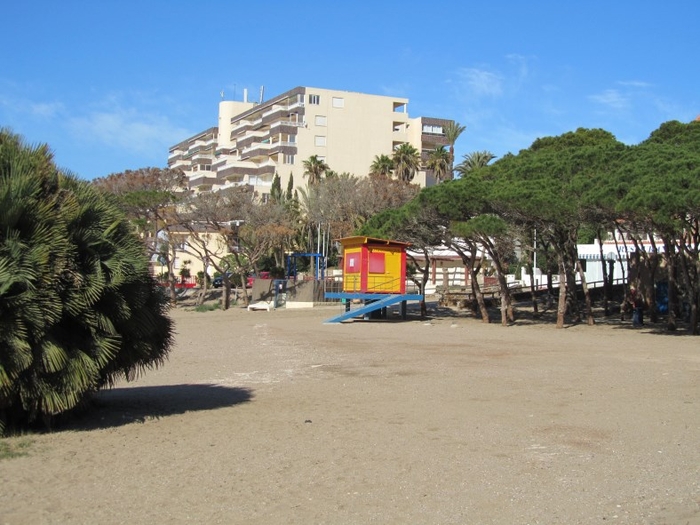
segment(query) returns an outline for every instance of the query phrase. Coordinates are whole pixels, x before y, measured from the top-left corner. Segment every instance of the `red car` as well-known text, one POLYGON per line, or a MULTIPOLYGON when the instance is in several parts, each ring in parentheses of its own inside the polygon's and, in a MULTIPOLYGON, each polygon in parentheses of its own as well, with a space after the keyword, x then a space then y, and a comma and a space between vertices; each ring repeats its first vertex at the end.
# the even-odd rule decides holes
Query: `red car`
POLYGON ((248 276, 247 279, 246 287, 251 289, 256 278, 266 279, 270 279, 271 277, 270 272, 268 271, 262 271, 257 275, 253 274, 248 276))

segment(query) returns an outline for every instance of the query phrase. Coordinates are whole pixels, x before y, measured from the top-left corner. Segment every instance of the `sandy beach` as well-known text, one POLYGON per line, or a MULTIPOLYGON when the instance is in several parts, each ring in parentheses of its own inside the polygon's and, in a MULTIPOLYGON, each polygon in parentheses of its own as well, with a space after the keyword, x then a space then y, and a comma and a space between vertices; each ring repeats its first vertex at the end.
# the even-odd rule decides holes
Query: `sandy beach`
POLYGON ((551 323, 518 322, 515 326, 485 325, 459 312, 432 310, 432 318, 327 324, 322 322, 340 311, 335 306, 305 310, 247 311, 240 308, 202 313, 177 308, 171 314, 176 323, 176 344, 165 367, 98 395, 95 409, 54 432, 9 438, 8 442, 29 441, 25 456, 0 459, 0 524, 339 524, 343 523, 498 524, 700 524, 700 338, 656 332, 654 325, 632 330, 631 323, 557 328, 551 323))

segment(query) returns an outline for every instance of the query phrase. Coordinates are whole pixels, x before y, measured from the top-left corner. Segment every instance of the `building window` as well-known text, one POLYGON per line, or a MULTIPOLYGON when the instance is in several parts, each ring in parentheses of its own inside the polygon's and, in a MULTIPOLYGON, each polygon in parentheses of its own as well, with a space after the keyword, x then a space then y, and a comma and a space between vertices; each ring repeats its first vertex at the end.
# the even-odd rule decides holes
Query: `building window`
POLYGON ((360 273, 361 268, 361 255, 358 251, 357 253, 346 253, 344 269, 344 273, 348 274, 351 273, 360 273))
POLYGON ((327 126, 327 117, 323 115, 316 115, 315 118, 315 125, 318 126, 327 126))
POLYGON ((286 164, 294 164, 294 155, 286 154, 285 153, 283 163, 286 164))
POLYGON ((385 264, 385 253, 381 252, 369 252, 369 273, 375 273, 384 274, 386 265, 385 264))
POLYGON ((315 136, 315 146, 326 146, 326 136, 315 136))
POLYGON ((311 105, 319 105, 320 103, 320 96, 318 95, 312 95, 311 93, 308 97, 310 106, 311 105))
POLYGON ((335 108, 343 108, 344 106, 344 98, 337 97, 333 97, 332 100, 332 106, 335 108))
POLYGON ((439 126, 423 125, 423 129, 422 132, 428 134, 433 134, 442 135, 444 134, 443 127, 439 126))

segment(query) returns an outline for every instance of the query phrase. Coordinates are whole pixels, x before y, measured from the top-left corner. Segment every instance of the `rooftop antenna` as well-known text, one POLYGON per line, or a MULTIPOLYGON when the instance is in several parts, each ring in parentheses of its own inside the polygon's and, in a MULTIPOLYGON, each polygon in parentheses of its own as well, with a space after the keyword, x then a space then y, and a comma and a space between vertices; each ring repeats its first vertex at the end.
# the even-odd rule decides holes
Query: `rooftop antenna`
POLYGON ((259 103, 262 104, 264 95, 264 85, 262 85, 260 89, 260 94, 259 103))
POLYGON ((221 99, 223 100, 224 98, 224 92, 223 88, 220 92, 221 99))

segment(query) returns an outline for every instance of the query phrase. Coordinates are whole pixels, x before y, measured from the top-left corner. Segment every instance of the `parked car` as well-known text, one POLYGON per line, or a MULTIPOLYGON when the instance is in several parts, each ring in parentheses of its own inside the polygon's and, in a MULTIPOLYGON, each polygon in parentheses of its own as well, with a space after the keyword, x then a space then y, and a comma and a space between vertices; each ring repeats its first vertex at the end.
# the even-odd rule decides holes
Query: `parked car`
MULTIPOLYGON (((212 286, 215 288, 219 288, 223 286, 224 284, 223 280, 223 276, 219 276, 215 277, 212 282, 212 286)), ((228 273, 229 281, 233 277, 233 273, 228 273)))
POLYGON ((249 275, 247 279, 246 287, 251 289, 256 278, 266 279, 270 279, 271 277, 270 272, 268 271, 261 271, 258 275, 254 274, 249 275))

